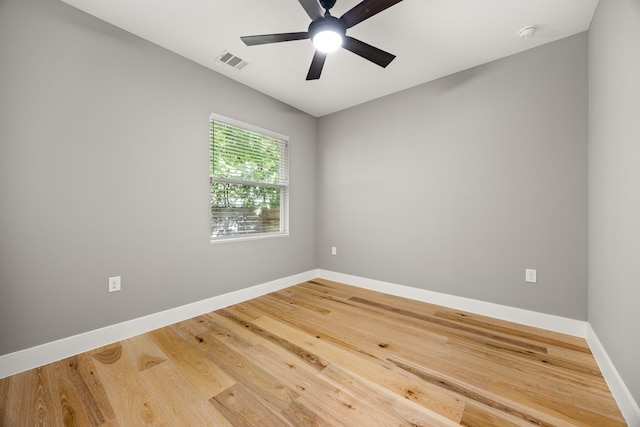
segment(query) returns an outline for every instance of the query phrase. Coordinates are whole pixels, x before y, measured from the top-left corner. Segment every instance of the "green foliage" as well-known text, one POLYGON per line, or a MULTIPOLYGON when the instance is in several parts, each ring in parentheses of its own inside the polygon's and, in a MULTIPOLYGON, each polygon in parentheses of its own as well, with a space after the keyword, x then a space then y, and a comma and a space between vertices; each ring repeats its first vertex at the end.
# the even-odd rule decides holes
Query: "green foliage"
POLYGON ((280 207, 280 189, 273 187, 265 187, 215 182, 211 181, 211 208, 250 208, 258 212, 261 208, 274 209, 280 207))
POLYGON ((269 184, 279 184, 281 180, 281 150, 283 142, 278 139, 216 121, 211 121, 211 132, 210 151, 211 155, 210 168, 210 176, 222 178, 231 178, 269 184))

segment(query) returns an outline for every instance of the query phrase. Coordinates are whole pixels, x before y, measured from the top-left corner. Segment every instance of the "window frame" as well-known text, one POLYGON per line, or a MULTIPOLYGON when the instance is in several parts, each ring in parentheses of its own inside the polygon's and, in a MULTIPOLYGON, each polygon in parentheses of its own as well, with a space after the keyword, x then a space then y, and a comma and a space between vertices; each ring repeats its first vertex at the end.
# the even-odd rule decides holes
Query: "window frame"
POLYGON ((210 243, 224 243, 273 238, 289 236, 289 204, 290 191, 289 168, 289 136, 215 113, 210 113, 209 120, 209 195, 210 199, 209 212, 209 237, 210 243), (273 184, 230 178, 215 177, 211 172, 212 162, 212 151, 215 147, 213 128, 216 121, 224 124, 272 138, 280 140, 285 147, 281 147, 281 154, 284 154, 284 158, 280 158, 281 170, 284 176, 281 180, 282 184, 273 184), (212 233, 211 186, 213 182, 227 183, 260 187, 280 188, 280 231, 223 235, 214 238, 212 233))

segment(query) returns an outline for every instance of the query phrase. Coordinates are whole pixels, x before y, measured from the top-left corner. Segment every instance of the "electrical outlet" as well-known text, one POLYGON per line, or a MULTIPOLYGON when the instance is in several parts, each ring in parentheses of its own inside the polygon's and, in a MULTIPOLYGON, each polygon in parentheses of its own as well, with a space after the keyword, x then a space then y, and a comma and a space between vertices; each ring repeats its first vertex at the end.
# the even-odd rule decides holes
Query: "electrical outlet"
POLYGON ((121 290, 121 278, 120 276, 116 276, 114 277, 110 277, 108 282, 109 284, 108 288, 108 292, 116 292, 121 290))
POLYGON ((332 247, 331 249, 331 253, 333 256, 337 255, 337 249, 336 247, 332 247))
POLYGON ((529 283, 536 283, 537 279, 537 270, 531 269, 526 269, 525 272, 525 281, 529 283))

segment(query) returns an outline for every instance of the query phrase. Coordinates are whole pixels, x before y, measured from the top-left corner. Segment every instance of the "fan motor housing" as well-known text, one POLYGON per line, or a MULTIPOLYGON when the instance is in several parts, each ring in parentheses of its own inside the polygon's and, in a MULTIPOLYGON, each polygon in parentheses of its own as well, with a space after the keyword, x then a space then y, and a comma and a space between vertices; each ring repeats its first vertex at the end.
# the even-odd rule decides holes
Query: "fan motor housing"
POLYGON ((346 25, 339 19, 330 15, 327 15, 324 17, 316 20, 311 23, 308 30, 311 39, 313 39, 315 35, 323 31, 332 31, 340 34, 343 38, 346 34, 346 25))

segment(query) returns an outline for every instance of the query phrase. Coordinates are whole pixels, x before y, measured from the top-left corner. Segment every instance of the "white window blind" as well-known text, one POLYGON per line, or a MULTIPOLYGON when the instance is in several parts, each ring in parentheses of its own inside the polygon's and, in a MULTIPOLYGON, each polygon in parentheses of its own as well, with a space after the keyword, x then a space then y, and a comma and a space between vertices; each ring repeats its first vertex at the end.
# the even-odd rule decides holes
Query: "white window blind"
POLYGON ((212 114, 210 121, 210 176, 211 198, 211 241, 228 239, 288 234, 288 138, 284 136, 212 114))

